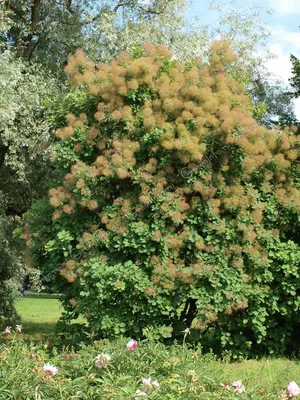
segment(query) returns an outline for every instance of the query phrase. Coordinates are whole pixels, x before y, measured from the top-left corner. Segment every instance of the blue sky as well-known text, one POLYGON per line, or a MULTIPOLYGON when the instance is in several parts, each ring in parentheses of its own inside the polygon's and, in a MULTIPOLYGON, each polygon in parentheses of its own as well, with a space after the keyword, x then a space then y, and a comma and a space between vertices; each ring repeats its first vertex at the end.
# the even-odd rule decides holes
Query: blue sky
MULTIPOLYGON (((266 0, 262 2, 257 1, 253 0, 237 0, 233 3, 239 8, 247 7, 252 4, 256 4, 263 8, 267 11, 268 10, 272 11, 272 15, 267 15, 266 21, 272 25, 276 26, 280 25, 284 27, 289 31, 297 31, 300 24, 300 0, 266 0)), ((201 17, 206 19, 207 17, 211 22, 213 19, 213 13, 209 10, 208 6, 208 2, 204 0, 191 0, 192 4, 192 8, 196 15, 201 19, 201 17)), ((230 4, 230 0, 219 0, 218 3, 226 6, 230 4)))
MULTIPOLYGON (((235 0, 235 7, 239 8, 243 8, 253 4, 257 4, 264 9, 272 11, 271 15, 264 12, 263 19, 271 33, 269 41, 269 48, 276 57, 267 63, 267 68, 274 74, 281 79, 283 83, 288 84, 288 80, 291 75, 291 65, 289 58, 291 53, 300 58, 300 0, 265 0, 260 2, 253 0, 235 0)), ((198 18, 201 24, 207 24, 211 25, 214 21, 216 16, 212 10, 209 10, 207 0, 191 0, 192 4, 191 9, 192 14, 198 18)), ((295 102, 295 107, 298 118, 300 118, 300 99, 295 102)), ((218 3, 225 6, 230 4, 231 0, 218 0, 218 3)))

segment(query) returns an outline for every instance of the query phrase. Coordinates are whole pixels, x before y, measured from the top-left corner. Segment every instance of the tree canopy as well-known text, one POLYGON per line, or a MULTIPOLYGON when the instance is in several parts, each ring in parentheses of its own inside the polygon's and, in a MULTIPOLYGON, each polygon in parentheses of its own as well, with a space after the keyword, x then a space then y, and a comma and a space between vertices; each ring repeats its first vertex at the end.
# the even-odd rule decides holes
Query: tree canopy
POLYGON ((293 55, 291 55, 291 60, 293 67, 292 71, 293 73, 292 79, 290 81, 293 88, 295 97, 299 97, 300 95, 300 62, 298 58, 293 55))

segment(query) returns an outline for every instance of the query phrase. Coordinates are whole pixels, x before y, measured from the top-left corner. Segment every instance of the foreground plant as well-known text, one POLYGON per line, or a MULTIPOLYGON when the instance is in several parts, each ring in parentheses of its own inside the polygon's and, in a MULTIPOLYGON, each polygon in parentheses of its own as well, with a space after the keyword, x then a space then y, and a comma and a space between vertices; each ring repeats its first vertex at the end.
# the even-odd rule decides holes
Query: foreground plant
POLYGON ((5 337, 9 337, 10 336, 14 333, 16 335, 17 333, 21 333, 22 331, 22 325, 19 325, 17 324, 14 329, 14 331, 11 326, 7 326, 5 329, 3 333, 5 337))
POLYGON ((6 327, 4 333, 4 334, 6 337, 11 335, 11 327, 6 327))
POLYGON ((142 378, 142 384, 144 387, 142 390, 138 389, 135 394, 135 398, 137 398, 141 396, 146 396, 151 393, 151 390, 154 389, 158 389, 160 386, 158 382, 156 381, 152 381, 152 379, 150 378, 142 378))
MULTIPOLYGON (((0 345, 0 382, 1 386, 0 399, 6 400, 10 397, 22 400, 44 397, 46 392, 48 398, 59 400, 72 400, 75 396, 88 399, 108 398, 108 393, 113 400, 130 400, 143 398, 156 399, 180 399, 187 398, 194 400, 201 398, 232 400, 237 399, 245 399, 249 397, 253 400, 265 399, 272 400, 278 399, 289 378, 300 375, 300 368, 297 362, 286 360, 270 360, 269 366, 272 370, 272 382, 266 367, 266 360, 261 360, 253 370, 253 361, 236 364, 218 360, 211 354, 202 355, 200 349, 191 349, 187 346, 172 345, 166 346, 156 342, 142 341, 139 345, 139 350, 135 352, 128 352, 125 339, 113 342, 102 341, 92 346, 82 346, 79 352, 58 351, 55 348, 49 353, 43 344, 35 346, 33 358, 31 351, 34 349, 21 341, 12 341, 5 345, 0 345), (93 354, 98 353, 97 360, 101 360, 101 368, 95 368, 93 354), (241 389, 245 386, 241 383, 246 379, 247 385, 247 394, 241 389), (221 381, 234 379, 232 384, 221 384, 221 381)), ((296 382, 291 382, 281 398, 285 398, 298 396, 296 382)))
POLYGON ((150 378, 143 378, 142 381, 142 383, 146 388, 151 389, 154 387, 157 388, 159 388, 160 385, 159 384, 157 381, 152 381, 152 379, 150 378))

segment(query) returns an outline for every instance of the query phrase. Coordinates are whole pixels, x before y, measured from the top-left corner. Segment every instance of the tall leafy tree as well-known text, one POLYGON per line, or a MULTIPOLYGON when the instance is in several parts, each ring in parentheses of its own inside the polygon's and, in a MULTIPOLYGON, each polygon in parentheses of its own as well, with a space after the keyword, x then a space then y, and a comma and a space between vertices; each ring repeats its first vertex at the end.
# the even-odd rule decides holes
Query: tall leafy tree
POLYGON ((261 105, 262 112, 258 120, 270 128, 276 125, 286 126, 297 125, 297 121, 294 108, 293 95, 291 89, 284 85, 280 79, 268 72, 263 74, 258 74, 251 82, 248 86, 248 91, 253 101, 253 103, 259 107, 261 105))
POLYGON ((207 56, 208 44, 217 36, 231 41, 233 49, 240 55, 235 67, 240 73, 251 76, 262 63, 264 58, 257 55, 258 46, 266 51, 268 32, 262 18, 264 11, 261 7, 253 6, 237 9, 231 5, 225 8, 214 1, 209 1, 211 10, 217 13, 217 23, 210 26, 187 17, 188 2, 184 0, 105 0, 101 2, 80 0, 59 0, 55 2, 47 0, 16 1, 6 0, 2 6, 5 20, 8 27, 1 39, 2 48, 13 48, 17 55, 27 60, 35 60, 54 69, 64 64, 68 56, 80 48, 96 61, 110 62, 122 51, 128 51, 134 46, 150 42, 164 45, 171 49, 177 59, 186 59, 198 56, 207 56))
POLYGON ((142 43, 150 39, 173 42, 182 55, 199 50, 199 44, 195 45, 200 36, 193 29, 187 30, 184 18, 185 0, 153 0, 147 3, 137 0, 114 1, 108 0, 102 2, 78 0, 63 0, 54 2, 47 0, 16 1, 6 0, 3 6, 9 26, 2 38, 2 48, 7 48, 13 46, 15 53, 26 60, 35 60, 54 69, 64 64, 70 54, 74 53, 77 48, 81 48, 102 61, 108 61, 114 57, 122 50, 131 44, 142 43), (193 44, 195 47, 192 51, 193 44))
POLYGON ((0 115, 0 249, 1 253, 0 262, 0 307, 2 314, 6 317, 10 317, 14 314, 11 303, 12 297, 12 289, 17 282, 12 278, 16 277, 19 281, 24 277, 25 271, 22 260, 22 245, 13 235, 13 230, 18 227, 23 213, 27 211, 33 201, 42 196, 48 184, 49 168, 49 160, 47 148, 52 132, 52 127, 50 122, 46 120, 46 98, 53 98, 57 90, 57 85, 55 80, 48 77, 37 68, 14 58, 8 54, 1 54, 0 59, 0 90, 1 94, 0 115))
POLYGON ((294 95, 297 99, 300 95, 300 61, 296 56, 292 55, 291 54, 292 70, 293 75, 290 81, 292 88, 293 86, 294 91, 294 95))

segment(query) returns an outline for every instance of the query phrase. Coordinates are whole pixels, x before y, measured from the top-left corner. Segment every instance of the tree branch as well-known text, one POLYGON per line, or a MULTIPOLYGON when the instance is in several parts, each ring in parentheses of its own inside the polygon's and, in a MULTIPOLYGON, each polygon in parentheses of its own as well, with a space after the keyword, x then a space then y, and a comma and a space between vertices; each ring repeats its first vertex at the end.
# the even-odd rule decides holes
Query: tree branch
MULTIPOLYGON (((167 1, 164 6, 158 11, 148 8, 148 9, 143 7, 143 6, 137 4, 137 7, 141 10, 146 14, 151 14, 158 15, 164 12, 167 7, 168 3, 167 1)), ((130 5, 130 2, 119 1, 117 5, 114 7, 113 12, 117 12, 119 8, 124 7, 130 5)))
POLYGON ((32 5, 31 20, 31 32, 33 35, 35 31, 39 22, 39 12, 42 1, 43 0, 34 0, 33 7, 32 5))
POLYGON ((117 5, 114 7, 113 12, 114 12, 116 13, 120 7, 127 6, 128 4, 128 2, 123 2, 119 1, 117 5))
POLYGON ((72 8, 72 0, 66 0, 65 2, 65 6, 68 11, 73 15, 74 14, 74 10, 72 8))
POLYGON ((31 10, 31 14, 30 33, 24 39, 25 44, 24 45, 23 49, 21 51, 21 57, 26 58, 27 58, 32 56, 32 52, 30 48, 31 47, 32 39, 35 34, 39 21, 39 12, 42 1, 43 0, 34 0, 31 10))
POLYGON ((37 32, 33 34, 37 36, 37 40, 33 44, 30 49, 28 49, 29 52, 27 57, 29 62, 29 60, 30 60, 33 54, 33 53, 39 42, 41 37, 41 34, 45 32, 50 25, 57 22, 61 22, 59 21, 48 21, 50 22, 46 23, 44 27, 38 32, 37 32))
POLYGON ((150 14, 159 15, 163 13, 167 6, 167 4, 165 4, 165 5, 161 10, 157 11, 149 9, 145 9, 145 8, 139 5, 138 4, 138 8, 142 10, 145 14, 150 14))

